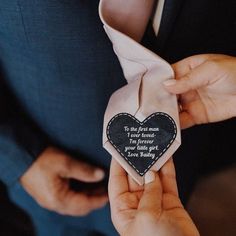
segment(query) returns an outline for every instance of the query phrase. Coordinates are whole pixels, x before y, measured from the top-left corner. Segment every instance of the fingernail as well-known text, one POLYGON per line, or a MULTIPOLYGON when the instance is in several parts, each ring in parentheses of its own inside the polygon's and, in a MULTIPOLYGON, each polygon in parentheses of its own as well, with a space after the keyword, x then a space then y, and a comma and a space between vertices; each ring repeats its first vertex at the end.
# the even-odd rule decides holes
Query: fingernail
POLYGON ((174 79, 170 79, 172 80, 167 80, 162 83, 166 86, 171 86, 176 84, 176 80, 174 79))
POLYGON ((100 169, 96 169, 94 173, 94 176, 98 179, 103 179, 105 175, 104 171, 100 169))
POLYGON ((155 172, 151 171, 148 171, 145 175, 144 179, 145 177, 145 184, 147 184, 153 182, 155 179, 155 172))

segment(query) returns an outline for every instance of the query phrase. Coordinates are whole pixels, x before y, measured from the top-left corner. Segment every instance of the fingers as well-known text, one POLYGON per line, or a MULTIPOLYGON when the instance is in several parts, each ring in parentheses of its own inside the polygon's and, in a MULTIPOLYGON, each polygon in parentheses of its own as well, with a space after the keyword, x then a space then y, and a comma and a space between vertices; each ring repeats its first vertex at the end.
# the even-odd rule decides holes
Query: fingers
POLYGON ((189 91, 198 89, 216 81, 217 79, 218 68, 216 60, 223 56, 219 55, 215 55, 207 54, 205 55, 199 55, 190 57, 176 63, 172 66, 175 72, 175 76, 176 80, 168 80, 163 83, 166 88, 170 93, 179 94, 185 93, 189 91))
POLYGON ((191 127, 195 125, 196 124, 195 121, 194 121, 192 116, 187 112, 184 111, 179 114, 180 116, 180 123, 181 129, 186 129, 191 127))
POLYGON ((127 174, 123 168, 120 165, 114 158, 112 158, 110 170, 110 175, 109 180, 108 189, 110 200, 111 201, 117 197, 118 196, 124 193, 129 191, 128 181, 127 174))
POLYGON ((151 171, 148 172, 145 177, 145 181, 148 178, 149 183, 144 185, 144 191, 142 197, 140 201, 139 208, 140 210, 149 211, 155 211, 157 214, 162 208, 162 198, 163 194, 170 194, 170 195, 178 197, 178 192, 176 178, 175 169, 174 164, 172 158, 161 168, 161 169, 159 173, 151 171), (150 182, 150 178, 152 182, 150 182), (154 180, 152 179, 155 178, 154 180))
POLYGON ((173 80, 165 81, 164 84, 166 88, 170 93, 179 94, 185 93, 192 90, 195 90, 208 85, 211 83, 210 79, 215 77, 213 73, 216 73, 209 69, 209 63, 204 63, 189 72, 178 80, 173 80))
POLYGON ((153 181, 147 184, 145 184, 143 194, 141 200, 140 199, 139 209, 146 212, 151 211, 153 212, 154 211, 158 212, 162 207, 162 186, 161 181, 157 172, 150 171, 145 174, 149 177, 147 178, 152 178, 153 181))
POLYGON ((54 201, 54 209, 52 209, 60 214, 74 216, 82 216, 86 215, 92 211, 99 208, 103 207, 108 201, 108 199, 107 195, 97 196, 91 196, 81 193, 70 191, 68 191, 66 195, 63 196, 63 199, 57 199, 57 201, 54 201))
POLYGON ((172 67, 175 73, 175 76, 177 80, 187 74, 192 70, 205 62, 211 57, 212 57, 212 54, 205 54, 201 55, 197 55, 186 58, 172 65, 172 67))
POLYGON ((230 57, 225 55, 219 54, 198 54, 200 55, 196 55, 188 57, 173 64, 172 63, 172 67, 175 73, 175 76, 177 79, 182 77, 188 73, 195 68, 208 61, 214 61, 219 60, 223 58, 230 58, 230 57))
POLYGON ((143 186, 138 184, 132 177, 128 175, 128 179, 129 191, 132 192, 136 192, 143 191, 144 186, 143 188, 143 186))
POLYGON ((40 189, 45 194, 36 196, 35 199, 40 206, 49 210, 54 211, 60 214, 74 216, 83 216, 95 209, 102 207, 107 203, 108 199, 107 193, 96 195, 91 195, 91 193, 79 192, 71 190, 69 184, 69 180, 59 178, 54 178, 53 182, 50 180, 43 185, 40 189))
POLYGON ((104 178, 105 174, 103 170, 99 168, 93 166, 89 164, 71 158, 69 159, 68 159, 66 163, 65 170, 62 175, 64 175, 61 177, 68 178, 73 178, 80 181, 85 182, 96 182, 100 181, 104 178))
POLYGON ((174 164, 172 158, 171 159, 167 161, 163 167, 161 168, 160 173, 160 177, 162 185, 163 191, 163 193, 167 193, 175 196, 178 197, 178 191, 176 179, 176 176, 174 164))
POLYGON ((86 215, 92 211, 99 208, 103 207, 108 201, 108 197, 106 195, 98 196, 89 196, 82 193, 76 193, 78 192, 69 191, 64 201, 64 206, 60 213, 63 214, 74 216, 82 216, 86 215))
POLYGON ((39 205, 47 209, 63 214, 75 216, 81 216, 86 214, 93 210, 103 206, 108 200, 107 194, 100 194, 99 196, 91 195, 91 191, 88 195, 82 192, 76 192, 70 189, 69 179, 72 178, 85 182, 95 182, 101 180, 104 175, 103 171, 88 164, 75 160, 68 155, 57 148, 49 147, 40 155, 24 176, 22 181, 26 190, 36 201, 39 205))

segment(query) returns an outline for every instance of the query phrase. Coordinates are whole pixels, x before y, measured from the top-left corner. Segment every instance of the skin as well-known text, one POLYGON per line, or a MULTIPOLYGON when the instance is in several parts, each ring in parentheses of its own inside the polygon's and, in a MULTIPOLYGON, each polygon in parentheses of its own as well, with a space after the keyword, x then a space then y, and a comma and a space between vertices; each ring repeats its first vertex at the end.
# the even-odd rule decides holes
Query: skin
POLYGON ((63 215, 78 216, 83 216, 98 208, 102 207, 108 202, 108 197, 106 193, 100 194, 76 191, 72 190, 69 184, 69 180, 72 179, 87 183, 93 183, 101 181, 104 177, 104 173, 102 170, 95 167, 74 159, 57 148, 52 147, 48 147, 37 159, 21 178, 20 181, 25 190, 35 199, 40 206, 63 215))
MULTIPOLYGON (((155 173, 155 180, 151 183, 147 184, 143 187, 138 186, 134 181, 130 179, 122 168, 113 160, 111 165, 109 187, 109 194, 111 206, 112 219, 116 228, 121 235, 176 235, 174 236, 183 235, 194 236, 199 234, 194 224, 180 202, 178 195, 173 163, 169 162, 163 167, 159 173, 155 173)), ((176 63, 173 67, 176 77, 176 81, 169 81, 168 84, 164 84, 165 88, 171 93, 179 95, 179 102, 183 108, 180 114, 181 127, 186 128, 199 124, 219 121, 235 117, 236 113, 234 106, 236 103, 236 58, 223 55, 204 54, 190 57, 176 63)), ((50 147, 43 152, 21 178, 20 182, 25 189, 41 206, 59 213, 74 216, 82 216, 87 214, 93 210, 102 207, 107 201, 107 194, 97 195, 73 191, 69 186, 69 180, 72 178, 84 182, 98 182, 103 179, 104 174, 96 168, 85 163, 74 159, 60 150, 50 147)))
POLYGON ((182 107, 180 115, 181 128, 188 128, 194 125, 225 120, 236 116, 236 111, 235 107, 236 101, 236 57, 232 57, 224 55, 208 54, 198 55, 187 58, 172 65, 177 81, 167 82, 168 86, 164 84, 166 89, 171 93, 179 95, 179 102, 182 107))
POLYGON ((200 236, 193 222, 181 203, 178 194, 173 161, 171 160, 166 163, 159 173, 153 172, 155 179, 154 181, 143 186, 140 186, 127 176, 127 174, 121 166, 113 159, 111 164, 109 186, 109 196, 111 208, 111 214, 113 223, 120 235, 124 236, 128 236, 132 235, 141 236, 145 235, 150 236, 156 235, 161 236, 200 236))
MULTIPOLYGON (((122 168, 113 160, 111 165, 109 187, 109 195, 111 207, 112 220, 118 232, 122 235, 141 235, 190 236, 200 235, 188 214, 184 209, 178 196, 174 167, 172 160, 166 163, 159 173, 155 173, 155 180, 143 187, 138 186, 135 182, 130 179, 122 168)), ((236 114, 235 103, 236 105, 236 58, 224 55, 206 54, 204 55, 198 55, 187 58, 172 65, 175 75, 175 80, 168 81, 164 83, 165 88, 170 92, 179 96, 179 103, 182 108, 180 115, 181 128, 188 128, 197 124, 201 124, 220 121, 234 117, 236 114)))

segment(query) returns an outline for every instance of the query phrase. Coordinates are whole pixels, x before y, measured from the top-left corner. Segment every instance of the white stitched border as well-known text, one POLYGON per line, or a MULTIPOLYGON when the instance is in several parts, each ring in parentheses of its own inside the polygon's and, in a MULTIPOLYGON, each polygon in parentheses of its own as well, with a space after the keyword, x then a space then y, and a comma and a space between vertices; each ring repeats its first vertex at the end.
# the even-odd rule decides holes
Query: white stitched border
POLYGON ((126 160, 142 177, 149 169, 159 158, 161 156, 162 156, 169 147, 173 142, 175 140, 177 133, 177 128, 175 123, 172 117, 171 117, 167 114, 163 112, 157 112, 155 113, 154 113, 148 117, 142 122, 141 122, 133 116, 127 113, 120 113, 114 116, 109 122, 107 128, 107 136, 109 141, 116 149, 126 160), (163 115, 165 116, 173 123, 174 127, 174 134, 171 140, 168 144, 166 148, 160 153, 159 154, 147 168, 141 173, 129 160, 120 150, 114 143, 111 139, 109 132, 109 129, 111 124, 114 120, 115 119, 120 116, 125 116, 123 115, 130 117, 141 125, 142 125, 145 123, 154 116, 159 115, 163 115))

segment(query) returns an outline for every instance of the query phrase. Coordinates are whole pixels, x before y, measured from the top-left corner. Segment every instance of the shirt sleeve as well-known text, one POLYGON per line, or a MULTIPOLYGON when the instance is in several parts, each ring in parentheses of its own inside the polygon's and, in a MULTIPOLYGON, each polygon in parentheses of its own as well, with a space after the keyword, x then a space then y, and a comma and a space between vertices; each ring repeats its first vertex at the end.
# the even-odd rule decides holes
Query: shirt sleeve
POLYGON ((47 144, 46 137, 37 126, 27 115, 19 106, 3 81, 0 80, 0 180, 4 182, 8 186, 13 184, 14 182, 18 180, 29 167, 42 151, 46 148, 47 144))

